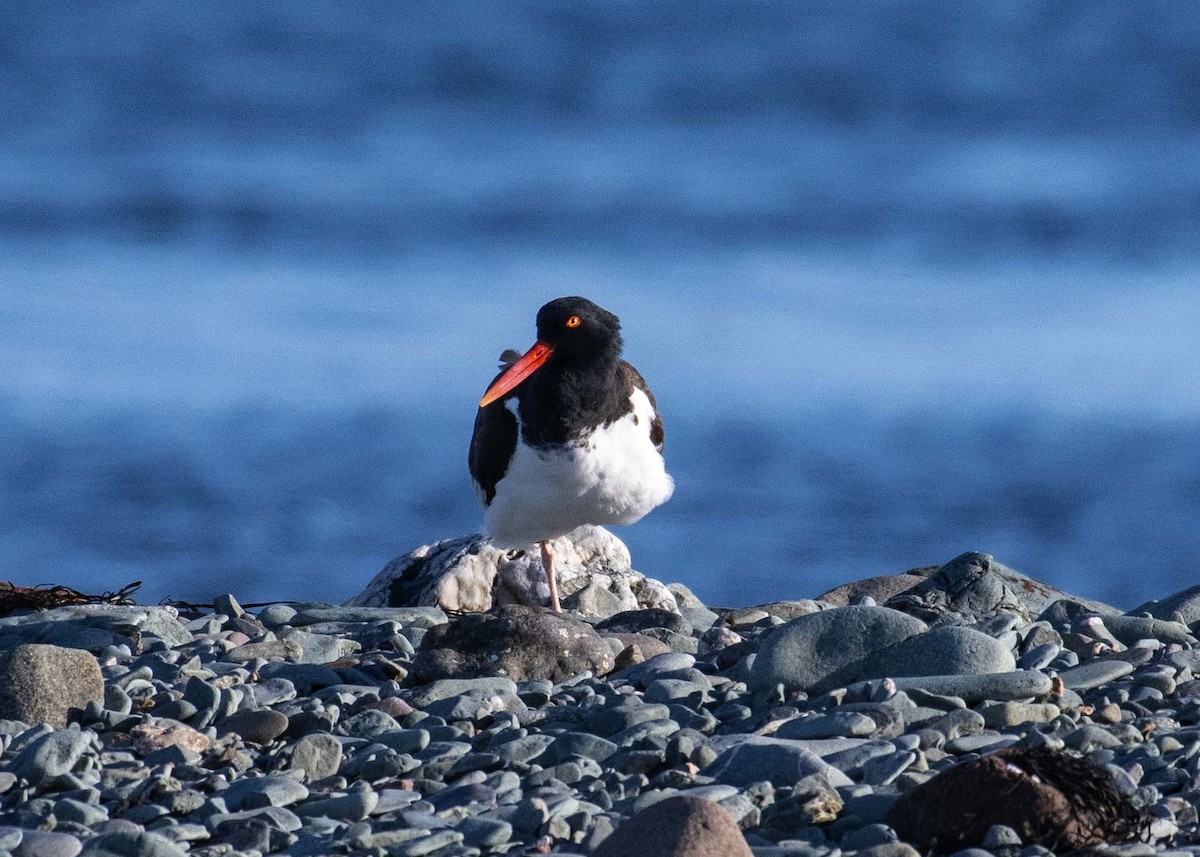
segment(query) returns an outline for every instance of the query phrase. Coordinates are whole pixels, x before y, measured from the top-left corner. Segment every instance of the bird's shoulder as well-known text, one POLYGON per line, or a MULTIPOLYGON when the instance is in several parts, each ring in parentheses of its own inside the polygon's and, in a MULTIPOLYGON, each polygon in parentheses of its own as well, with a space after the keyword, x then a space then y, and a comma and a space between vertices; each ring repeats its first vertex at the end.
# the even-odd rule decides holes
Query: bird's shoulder
POLYGON ((652 411, 652 416, 650 428, 650 439, 660 453, 663 449, 665 436, 663 423, 654 394, 649 388, 642 374, 631 364, 624 360, 619 360, 618 371, 625 387, 628 397, 632 397, 635 391, 641 391, 649 401, 652 411))

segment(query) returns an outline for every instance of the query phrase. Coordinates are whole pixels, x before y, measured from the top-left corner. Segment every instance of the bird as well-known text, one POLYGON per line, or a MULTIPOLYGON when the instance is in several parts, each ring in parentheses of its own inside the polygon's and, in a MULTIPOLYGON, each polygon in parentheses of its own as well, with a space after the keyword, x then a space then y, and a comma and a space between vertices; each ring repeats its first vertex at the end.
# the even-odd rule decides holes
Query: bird
POLYGON ((571 295, 547 302, 536 314, 536 343, 522 355, 507 350, 501 357, 501 369, 479 402, 468 456, 469 470, 484 512, 484 530, 498 549, 539 548, 554 612, 561 612, 550 541, 585 525, 633 524, 672 496, 674 484, 663 459, 664 430, 657 403, 640 372, 621 357, 623 342, 619 318, 586 298, 571 295))

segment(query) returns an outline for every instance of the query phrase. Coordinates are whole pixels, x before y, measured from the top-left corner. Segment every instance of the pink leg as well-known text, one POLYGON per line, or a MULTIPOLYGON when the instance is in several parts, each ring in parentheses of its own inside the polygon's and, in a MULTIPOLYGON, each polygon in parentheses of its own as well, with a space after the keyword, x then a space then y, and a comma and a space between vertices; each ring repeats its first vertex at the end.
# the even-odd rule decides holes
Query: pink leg
POLYGON ((547 576, 550 592, 551 606, 554 612, 560 613, 561 609, 558 594, 554 570, 554 554, 548 540, 540 542, 542 563, 547 576))

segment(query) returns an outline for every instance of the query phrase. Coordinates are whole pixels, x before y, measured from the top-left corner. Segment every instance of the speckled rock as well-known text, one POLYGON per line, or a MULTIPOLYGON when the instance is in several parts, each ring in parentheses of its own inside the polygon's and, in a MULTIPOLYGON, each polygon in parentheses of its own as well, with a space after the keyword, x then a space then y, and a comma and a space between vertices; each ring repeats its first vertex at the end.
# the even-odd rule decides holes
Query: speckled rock
POLYGON ((506 676, 516 681, 539 679, 558 681, 588 670, 601 676, 613 670, 615 657, 609 645, 589 624, 566 614, 556 614, 544 609, 509 604, 486 614, 469 614, 429 631, 417 652, 410 679, 418 684, 445 678, 471 678, 489 676, 506 676))
POLYGON ((45 722, 59 728, 66 726, 68 713, 71 708, 83 709, 90 702, 101 702, 104 698, 104 682, 95 656, 85 651, 31 643, 0 654, 0 718, 35 724, 45 722))
MULTIPOLYGON (((503 551, 493 547, 486 536, 475 534, 426 545, 389 563, 348 605, 377 606, 435 605, 454 612, 483 612, 496 605, 517 604, 545 607, 549 600, 549 588, 537 549, 503 551)), ((592 598, 587 602, 597 609, 617 611, 653 608, 679 612, 675 597, 663 583, 650 579, 633 569, 628 549, 620 539, 601 527, 585 526, 552 541, 560 598, 566 600, 587 586, 599 586, 615 597, 611 599, 592 598)))
POLYGON ((663 800, 634 815, 605 840, 594 853, 594 857, 728 857, 754 857, 730 811, 717 804, 697 797, 679 796, 663 800))

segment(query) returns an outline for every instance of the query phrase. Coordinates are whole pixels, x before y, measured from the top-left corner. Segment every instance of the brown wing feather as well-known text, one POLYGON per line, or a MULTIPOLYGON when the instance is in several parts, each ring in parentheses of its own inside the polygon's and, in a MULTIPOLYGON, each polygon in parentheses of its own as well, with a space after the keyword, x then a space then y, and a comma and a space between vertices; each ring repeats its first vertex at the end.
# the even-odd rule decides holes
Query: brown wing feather
POLYGON ((649 429, 650 433, 650 439, 661 454, 664 444, 664 429, 662 420, 657 408, 656 400, 639 371, 623 359, 620 363, 620 371, 625 381, 625 385, 630 395, 637 389, 642 391, 647 397, 653 409, 654 415, 649 429))

